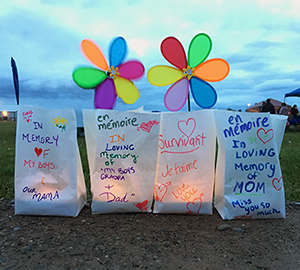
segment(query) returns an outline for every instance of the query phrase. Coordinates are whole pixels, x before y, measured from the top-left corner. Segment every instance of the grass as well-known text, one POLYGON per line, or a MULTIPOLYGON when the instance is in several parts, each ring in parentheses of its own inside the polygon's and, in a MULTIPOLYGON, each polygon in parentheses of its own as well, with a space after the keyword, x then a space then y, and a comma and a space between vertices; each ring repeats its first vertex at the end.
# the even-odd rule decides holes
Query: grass
POLYGON ((14 173, 15 151, 15 142, 16 126, 16 122, 0 122, 0 198, 4 197, 7 198, 14 198, 14 173))
POLYGON ((78 137, 78 145, 80 153, 82 165, 84 175, 87 191, 87 197, 88 199, 92 199, 92 194, 90 189, 91 187, 89 177, 90 179, 89 171, 88 160, 86 147, 85 138, 83 137, 78 137))
MULTIPOLYGON (((280 161, 284 183, 286 200, 300 202, 300 171, 299 173, 300 165, 300 132, 292 130, 285 133, 280 154, 280 161)), ((14 198, 14 176, 15 140, 16 122, 0 122, 0 148, 0 198, 14 198)), ((88 163, 87 156, 86 146, 84 137, 79 137, 78 142, 87 189, 88 198, 91 199, 91 198, 88 163)))
POLYGON ((287 132, 285 133, 279 157, 280 158, 280 162, 283 178, 284 183, 285 193, 286 200, 300 202, 300 132, 294 132, 287 132))

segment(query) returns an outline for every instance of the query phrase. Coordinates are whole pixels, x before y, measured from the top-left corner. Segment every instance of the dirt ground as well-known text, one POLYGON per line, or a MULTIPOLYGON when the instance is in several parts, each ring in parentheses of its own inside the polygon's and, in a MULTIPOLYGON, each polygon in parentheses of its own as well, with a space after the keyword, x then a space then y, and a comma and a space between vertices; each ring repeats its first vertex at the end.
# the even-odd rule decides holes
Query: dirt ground
POLYGON ((0 199, 0 269, 127 269, 263 269, 300 269, 300 205, 296 203, 286 203, 287 218, 282 220, 245 220, 223 221, 215 210, 212 215, 168 215, 146 214, 125 214, 91 215, 90 205, 85 206, 77 218, 29 216, 20 216, 14 215, 14 201, 0 199))

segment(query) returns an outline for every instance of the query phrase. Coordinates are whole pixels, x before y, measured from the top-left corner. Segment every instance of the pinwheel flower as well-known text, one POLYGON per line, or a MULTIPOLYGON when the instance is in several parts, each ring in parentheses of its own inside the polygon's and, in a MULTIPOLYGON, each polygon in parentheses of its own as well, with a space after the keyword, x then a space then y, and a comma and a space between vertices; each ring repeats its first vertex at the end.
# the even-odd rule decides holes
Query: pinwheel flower
POLYGON ((189 87, 190 85, 192 95, 197 105, 203 108, 210 108, 214 106, 217 100, 217 94, 215 90, 208 82, 216 82, 224 79, 229 74, 229 65, 224 59, 217 58, 205 61, 211 51, 212 43, 210 38, 207 34, 201 33, 195 36, 190 43, 187 58, 183 47, 179 40, 173 37, 169 37, 163 40, 161 44, 161 51, 166 60, 177 68, 161 65, 152 67, 148 72, 147 77, 150 83, 156 86, 165 86, 174 83, 167 91, 164 98, 164 103, 167 109, 171 111, 179 111, 185 104, 189 95, 189 87))
POLYGON ((94 104, 94 108, 105 109, 113 109, 117 95, 127 104, 134 104, 139 97, 139 92, 131 80, 138 79, 143 76, 145 70, 143 64, 137 60, 133 60, 123 63, 127 52, 127 45, 123 37, 117 37, 112 42, 109 49, 109 57, 110 69, 105 58, 100 48, 92 40, 84 39, 81 43, 81 50, 85 57, 92 63, 100 69, 98 69, 91 67, 80 67, 74 70, 73 74, 73 79, 77 85, 85 89, 95 89, 94 104))

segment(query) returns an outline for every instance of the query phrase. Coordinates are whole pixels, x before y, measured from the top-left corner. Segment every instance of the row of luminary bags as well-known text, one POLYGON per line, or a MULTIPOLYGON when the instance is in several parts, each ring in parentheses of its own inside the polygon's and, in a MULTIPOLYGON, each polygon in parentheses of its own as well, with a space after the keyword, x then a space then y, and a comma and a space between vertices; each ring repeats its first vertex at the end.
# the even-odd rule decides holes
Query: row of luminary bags
MULTIPOLYGON (((171 214, 211 214, 214 206, 223 219, 256 218, 285 218, 285 201, 282 176, 278 157, 284 132, 286 117, 261 113, 247 113, 216 110, 170 113, 151 113, 140 110, 122 112, 111 110, 83 110, 83 118, 92 196, 92 214, 149 212, 171 214)), ((71 109, 45 110, 41 108, 28 106, 20 106, 18 112, 16 142, 15 181, 15 214, 28 215, 77 216, 85 204, 87 199, 85 183, 77 140, 77 128, 75 112, 71 109)))

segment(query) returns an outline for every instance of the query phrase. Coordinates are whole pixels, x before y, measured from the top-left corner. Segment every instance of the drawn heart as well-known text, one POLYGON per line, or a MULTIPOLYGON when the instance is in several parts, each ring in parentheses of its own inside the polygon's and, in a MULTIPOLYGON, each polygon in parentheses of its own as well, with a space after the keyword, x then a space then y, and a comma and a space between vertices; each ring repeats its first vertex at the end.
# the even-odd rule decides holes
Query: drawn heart
POLYGON ((264 144, 270 141, 274 137, 274 133, 273 129, 269 129, 268 131, 265 131, 264 128, 261 128, 257 130, 257 136, 264 144))
POLYGON ((195 130, 196 126, 196 122, 194 118, 190 118, 186 121, 179 121, 177 125, 179 130, 186 136, 189 137, 192 135, 195 130))
POLYGON ((196 198, 192 201, 194 202, 188 202, 186 206, 189 212, 191 212, 199 214, 200 210, 202 206, 202 199, 200 198, 196 198))
POLYGON ((141 123, 140 127, 142 130, 147 132, 150 133, 150 131, 153 125, 152 121, 149 121, 147 124, 144 122, 141 123))
POLYGON ((34 150, 38 158, 42 153, 43 152, 42 148, 38 148, 36 146, 34 150))
POLYGON ((154 191, 156 195, 155 198, 155 200, 160 201, 162 201, 167 191, 167 186, 164 184, 158 185, 156 184, 154 188, 154 191))
POLYGON ((145 210, 149 209, 146 207, 148 203, 148 200, 144 200, 141 204, 140 202, 135 204, 135 206, 141 210, 145 210))
POLYGON ((275 178, 272 180, 272 184, 276 191, 277 191, 281 190, 282 186, 282 180, 281 182, 282 178, 282 175, 279 179, 275 178))

